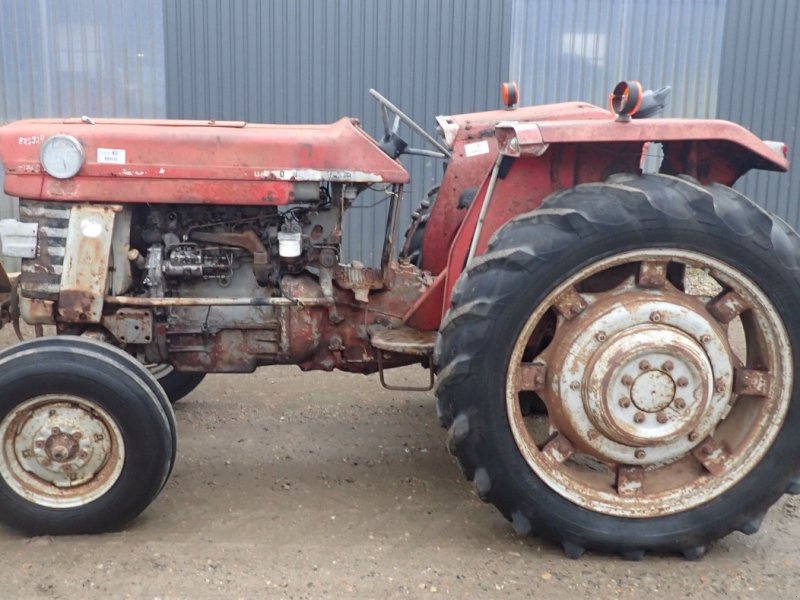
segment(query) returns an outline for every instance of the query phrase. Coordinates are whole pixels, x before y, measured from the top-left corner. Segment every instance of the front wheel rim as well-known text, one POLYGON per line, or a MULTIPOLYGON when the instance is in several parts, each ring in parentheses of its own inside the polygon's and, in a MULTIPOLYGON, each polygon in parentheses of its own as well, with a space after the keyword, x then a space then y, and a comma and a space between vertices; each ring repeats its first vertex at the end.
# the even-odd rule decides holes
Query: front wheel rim
POLYGON ((125 460, 125 446, 122 435, 114 419, 97 403, 88 399, 66 394, 53 394, 32 398, 15 407, 0 423, 0 434, 3 441, 0 474, 7 485, 18 495, 38 505, 50 508, 70 508, 86 505, 105 495, 118 482, 125 460))
POLYGON ((556 493, 585 508, 608 515, 645 518, 680 513, 716 498, 738 483, 759 463, 779 433, 790 403, 793 372, 789 340, 784 324, 768 297, 743 273, 721 261, 698 252, 669 249, 650 249, 623 253, 592 263, 559 285, 530 315, 514 345, 506 379, 506 408, 514 440, 530 468, 556 493), (704 270, 720 288, 713 298, 684 293, 666 277, 671 263, 704 270), (547 407, 546 422, 523 415, 524 398, 536 393, 547 407), (583 292, 585 285, 615 270, 630 274, 603 291, 583 292), (746 356, 738 357, 731 347, 730 334, 736 323, 745 337, 746 356), (543 343, 545 323, 550 319, 552 341, 543 343))

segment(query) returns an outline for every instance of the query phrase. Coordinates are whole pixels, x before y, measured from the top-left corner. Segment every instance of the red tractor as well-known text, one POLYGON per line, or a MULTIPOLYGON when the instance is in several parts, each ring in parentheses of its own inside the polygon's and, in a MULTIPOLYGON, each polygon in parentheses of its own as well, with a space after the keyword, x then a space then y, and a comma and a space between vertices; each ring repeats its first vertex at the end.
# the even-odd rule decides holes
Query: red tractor
POLYGON ((165 485, 175 458, 175 425, 170 403, 194 388, 206 373, 250 372, 263 365, 296 364, 301 368, 373 373, 395 367, 419 362, 429 370, 449 448, 482 500, 494 504, 520 534, 550 537, 574 558, 589 548, 638 560, 646 551, 678 552, 692 559, 702 556, 710 542, 736 530, 751 534, 782 493, 800 493, 800 362, 800 238, 788 225, 729 187, 749 169, 787 171, 786 148, 726 121, 635 118, 654 96, 623 82, 611 96, 612 111, 577 102, 514 109, 516 88, 506 86, 506 110, 439 117, 436 140, 376 92, 387 131, 376 143, 350 118, 328 125, 257 125, 240 122, 44 119, 21 121, 0 128, 6 194, 19 198, 20 219, 0 222, 3 252, 23 259, 19 277, 0 272, 0 321, 55 327, 56 332, 0 350, 0 521, 29 534, 93 533, 118 528, 145 509, 165 485), (344 212, 369 188, 385 193, 390 207, 381 264, 341 263, 344 212), (423 200, 400 250, 397 229, 407 172, 397 158, 406 153, 442 157, 448 164, 441 184, 423 200), (436 150, 410 149, 398 130, 402 122, 427 139, 436 150))

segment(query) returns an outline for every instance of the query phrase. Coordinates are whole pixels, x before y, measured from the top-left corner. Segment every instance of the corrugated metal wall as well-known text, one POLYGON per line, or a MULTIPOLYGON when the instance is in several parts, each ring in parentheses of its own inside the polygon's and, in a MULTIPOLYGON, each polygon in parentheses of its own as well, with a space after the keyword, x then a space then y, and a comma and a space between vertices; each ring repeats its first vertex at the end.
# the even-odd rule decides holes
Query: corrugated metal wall
POLYGON ((744 177, 737 186, 747 195, 783 217, 796 228, 800 229, 800 37, 800 3, 796 0, 771 0, 767 2, 752 2, 748 0, 729 0, 723 51, 726 59, 721 66, 718 117, 736 121, 749 128, 762 138, 785 141, 789 146, 793 169, 787 174, 754 171, 744 177))
MULTIPOLYGON (((800 3, 796 0, 771 0, 763 3, 746 0, 622 0, 612 3, 589 0, 514 0, 512 11, 511 78, 520 82, 522 102, 531 104, 579 99, 605 106, 611 87, 619 80, 636 78, 652 89, 667 84, 673 88, 664 116, 730 119, 752 129, 760 138, 787 141, 791 150, 800 147, 800 37, 800 3)), ((787 174, 753 172, 742 179, 736 187, 800 230, 800 167, 787 174)))
POLYGON ((708 117, 715 115, 724 27, 726 0, 620 0, 616 2, 601 2, 594 0, 514 0, 512 12, 511 78, 518 81, 523 105, 573 100, 583 100, 602 106, 607 106, 609 93, 616 82, 627 79, 638 79, 647 87, 654 89, 671 84, 672 91, 665 116, 708 117))
MULTIPOLYGON (((223 0, 176 0, 165 4, 168 110, 171 118, 242 119, 254 122, 330 122, 344 115, 360 118, 366 130, 374 135, 382 130, 377 106, 368 94, 369 87, 376 88, 432 133, 435 116, 499 106, 499 84, 507 77, 511 0, 489 2, 482 0, 288 0, 227 2, 223 0)), ((386 217, 384 204, 374 209, 348 211, 345 256, 373 264, 379 259, 386 217)), ((411 212, 428 188, 440 179, 442 164, 435 159, 402 159, 412 173, 412 184, 408 186, 401 231, 405 229, 411 212)), ((378 198, 363 194, 358 204, 368 206, 378 198)))
MULTIPOLYGON (((162 0, 4 0, 0 0, 0 123, 23 118, 84 115, 114 117, 163 117, 165 113, 164 45, 162 0)), ((16 215, 16 202, 0 194, 0 218, 16 215)), ((9 267, 13 269, 17 266, 9 261, 9 267)))

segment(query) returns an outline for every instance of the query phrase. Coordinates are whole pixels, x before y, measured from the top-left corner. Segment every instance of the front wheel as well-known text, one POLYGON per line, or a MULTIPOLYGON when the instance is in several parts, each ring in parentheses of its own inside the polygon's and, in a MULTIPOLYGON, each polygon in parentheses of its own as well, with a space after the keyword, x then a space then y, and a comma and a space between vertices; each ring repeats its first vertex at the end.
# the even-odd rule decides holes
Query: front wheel
POLYGON ((794 231, 731 189, 673 177, 619 175, 602 184, 584 185, 552 196, 541 209, 515 219, 497 233, 486 254, 475 260, 459 280, 437 344, 436 359, 441 370, 437 393, 441 416, 450 426, 449 445, 483 500, 494 503, 522 534, 540 534, 560 542, 569 556, 577 557, 587 549, 615 552, 636 560, 649 550, 682 552, 688 559, 701 557, 709 543, 735 530, 755 533, 767 509, 785 492, 798 492, 800 406, 797 400, 800 316, 794 308, 800 293, 800 240, 794 231), (532 415, 523 409, 532 400, 543 400, 546 415, 532 415))
POLYGON ((133 358, 104 344, 84 338, 64 336, 56 338, 41 338, 12 346, 0 354, 0 522, 31 535, 94 533, 117 529, 143 511, 163 488, 173 464, 175 452, 175 429, 171 408, 163 392, 149 373, 133 358))

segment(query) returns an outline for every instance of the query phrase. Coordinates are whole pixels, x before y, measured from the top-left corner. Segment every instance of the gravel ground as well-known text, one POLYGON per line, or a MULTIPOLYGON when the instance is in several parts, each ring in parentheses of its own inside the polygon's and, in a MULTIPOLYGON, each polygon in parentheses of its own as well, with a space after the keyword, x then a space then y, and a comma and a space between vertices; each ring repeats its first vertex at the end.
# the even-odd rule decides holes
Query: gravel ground
MULTIPOLYGON (((249 376, 212 376, 193 394, 176 406, 180 450, 173 476, 160 497, 123 532, 94 536, 28 538, 0 528, 0 598, 213 598, 378 598, 443 596, 469 598, 680 598, 798 598, 800 560, 795 552, 800 534, 800 498, 786 498, 770 511, 760 533, 749 537, 736 533, 715 544, 706 558, 694 564, 673 556, 648 556, 639 564, 590 553, 576 561, 565 559, 560 549, 541 539, 517 537, 496 510, 479 502, 444 449, 444 432, 437 426, 431 393, 401 393, 382 390, 376 378, 342 374, 304 374, 294 367, 272 367, 249 376)), ((426 375, 417 367, 390 373, 394 381, 423 382, 426 375)), ((8 330, 2 331, 0 345, 10 339, 8 330)))

